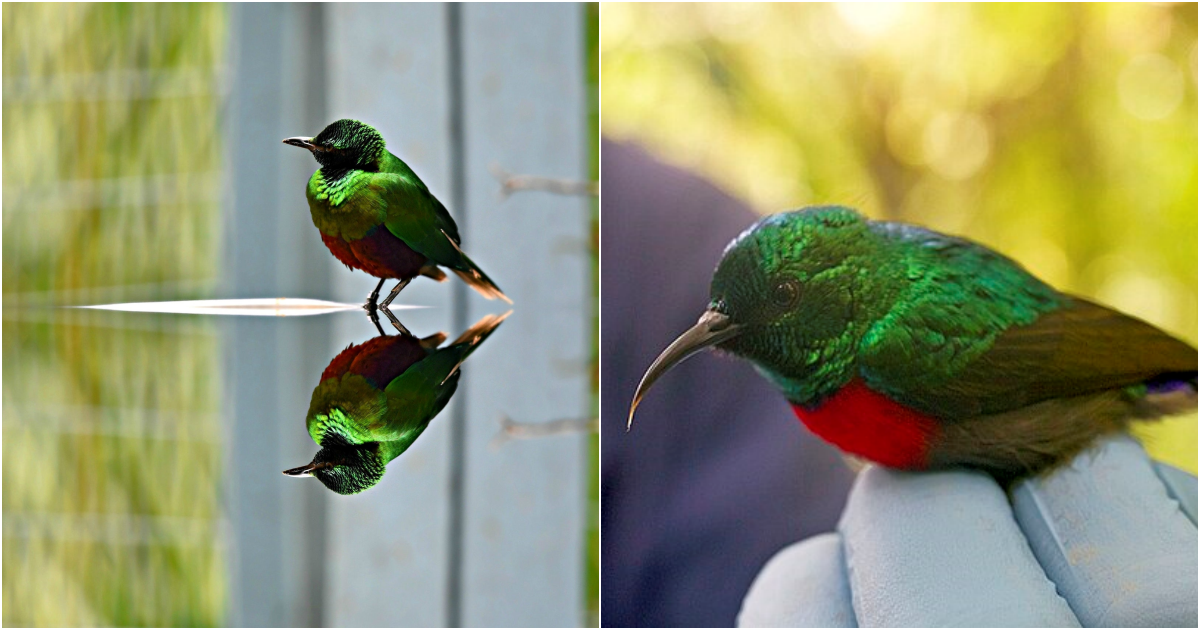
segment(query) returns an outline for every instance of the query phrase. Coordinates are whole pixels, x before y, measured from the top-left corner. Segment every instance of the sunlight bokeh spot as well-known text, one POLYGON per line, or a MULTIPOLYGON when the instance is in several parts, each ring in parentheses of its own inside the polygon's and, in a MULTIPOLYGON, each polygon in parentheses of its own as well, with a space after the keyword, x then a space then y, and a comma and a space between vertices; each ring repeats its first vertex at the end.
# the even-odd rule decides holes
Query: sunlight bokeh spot
POLYGON ((1058 244, 1049 239, 1039 235, 1028 235, 1019 242, 1016 248, 1009 252, 1012 257, 1020 261, 1029 270, 1043 280, 1053 285, 1063 285, 1070 276, 1070 262, 1066 254, 1058 244))
POLYGON ((1121 72, 1119 80, 1119 95, 1122 106, 1132 115, 1143 120, 1157 120, 1165 118, 1175 112, 1179 107, 1183 98, 1183 76, 1177 64, 1159 54, 1145 54, 1130 60, 1121 72))
POLYGON ((858 34, 868 37, 877 37, 886 33, 900 22, 905 12, 906 7, 905 3, 885 2, 840 2, 835 5, 838 14, 847 25, 858 34))
POLYGON ((932 169, 947 179, 958 180, 965 179, 975 174, 987 162, 991 149, 990 132, 982 119, 976 115, 946 112, 939 112, 930 121, 925 130, 923 141, 923 151, 926 162, 932 169))
POLYGON ((1106 303, 1122 304, 1126 312, 1150 322, 1160 322, 1164 320, 1163 314, 1171 311, 1175 305, 1173 296, 1163 280, 1156 276, 1140 270, 1128 270, 1111 276, 1100 288, 1097 297, 1106 303))

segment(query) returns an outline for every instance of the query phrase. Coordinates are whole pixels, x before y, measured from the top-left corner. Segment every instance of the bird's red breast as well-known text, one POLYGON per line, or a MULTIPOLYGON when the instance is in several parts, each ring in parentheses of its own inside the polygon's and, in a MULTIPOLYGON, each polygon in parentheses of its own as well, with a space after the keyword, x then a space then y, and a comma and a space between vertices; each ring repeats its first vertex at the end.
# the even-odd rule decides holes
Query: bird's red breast
POLYGON ((361 239, 348 241, 339 236, 331 236, 322 232, 321 237, 326 246, 338 260, 349 267, 360 270, 379 278, 389 278, 404 279, 415 277, 428 260, 425 256, 415 251, 394 235, 385 226, 375 226, 361 239))
POLYGON ((792 403, 793 411, 810 431, 847 453, 865 458, 889 467, 907 469, 922 469, 927 467, 929 451, 934 444, 938 433, 937 421, 872 390, 860 379, 856 378, 815 408, 792 403))
POLYGON ((339 236, 331 236, 324 233, 320 232, 321 239, 333 255, 342 263, 351 268, 359 268, 360 264, 357 258, 352 251, 348 242, 339 236))
POLYGON ((321 377, 322 382, 330 378, 339 378, 347 373, 357 374, 364 377, 376 387, 382 389, 409 367, 426 356, 427 352, 416 338, 399 335, 376 337, 358 345, 352 344, 336 356, 325 369, 321 377))

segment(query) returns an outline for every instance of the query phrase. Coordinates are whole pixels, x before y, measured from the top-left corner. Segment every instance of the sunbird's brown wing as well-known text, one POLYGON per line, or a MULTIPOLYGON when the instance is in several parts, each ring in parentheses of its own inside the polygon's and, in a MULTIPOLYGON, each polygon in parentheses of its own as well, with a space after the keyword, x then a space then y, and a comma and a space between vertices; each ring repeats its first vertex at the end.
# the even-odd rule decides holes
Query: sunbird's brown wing
POLYGON ((994 414, 1024 407, 1044 400, 1069 397, 1121 388, 1165 377, 1195 383, 1197 368, 1197 350, 1146 322, 1080 298, 1070 298, 1063 306, 1043 314, 1030 325, 1012 327, 999 334, 988 349, 946 380, 930 381, 923 387, 915 380, 908 382, 899 402, 936 417, 951 420, 994 414))

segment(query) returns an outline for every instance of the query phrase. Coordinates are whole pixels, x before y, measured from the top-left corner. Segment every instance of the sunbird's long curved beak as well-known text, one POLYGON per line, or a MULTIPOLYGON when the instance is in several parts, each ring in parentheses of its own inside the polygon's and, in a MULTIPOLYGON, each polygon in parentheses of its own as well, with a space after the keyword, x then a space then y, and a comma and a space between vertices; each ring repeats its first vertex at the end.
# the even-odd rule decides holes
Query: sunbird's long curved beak
POLYGON ((627 431, 631 427, 635 411, 645 395, 657 380, 673 367, 700 351, 728 340, 740 334, 742 328, 732 322, 729 316, 711 309, 704 312, 696 324, 677 338, 658 356, 645 373, 638 386, 631 404, 627 421, 627 431))
POLYGON ((313 151, 318 147, 312 142, 313 138, 309 137, 293 137, 282 140, 283 143, 313 151))
POLYGON ((323 466, 315 462, 313 462, 303 466, 283 471, 283 474, 294 477, 313 476, 313 472, 323 466))

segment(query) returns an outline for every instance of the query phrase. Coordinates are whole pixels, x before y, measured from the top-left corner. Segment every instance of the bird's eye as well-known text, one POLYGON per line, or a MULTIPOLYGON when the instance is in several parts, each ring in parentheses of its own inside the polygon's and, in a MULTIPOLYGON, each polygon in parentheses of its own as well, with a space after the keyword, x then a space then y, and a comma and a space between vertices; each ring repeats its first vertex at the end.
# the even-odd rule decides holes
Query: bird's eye
POLYGON ((771 299, 774 304, 781 308, 788 308, 795 305, 800 295, 800 289, 797 281, 793 280, 787 280, 779 283, 774 286, 771 292, 771 299))

